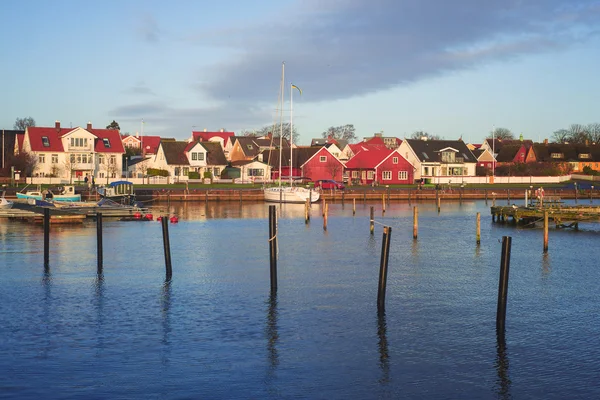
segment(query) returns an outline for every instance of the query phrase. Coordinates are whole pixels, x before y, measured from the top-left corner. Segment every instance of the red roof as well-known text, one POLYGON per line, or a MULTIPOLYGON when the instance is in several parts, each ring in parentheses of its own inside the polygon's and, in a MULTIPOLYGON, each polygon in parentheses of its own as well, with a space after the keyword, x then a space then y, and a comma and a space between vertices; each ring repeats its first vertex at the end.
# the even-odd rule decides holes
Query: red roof
MULTIPOLYGON (((28 135, 32 152, 65 152, 62 143, 62 137, 78 128, 42 127, 28 127, 26 131, 28 135), (44 146, 45 139, 42 138, 47 138, 48 146, 44 146)), ((119 131, 111 129, 85 129, 98 138, 95 142, 95 152, 107 153, 109 152, 124 153, 124 149, 119 131), (104 143, 104 138, 108 139, 110 147, 106 147, 104 143)), ((22 142, 19 146, 22 148, 22 142)))
POLYGON ((218 137, 223 139, 223 146, 225 147, 228 143, 231 137, 235 136, 235 133, 226 131, 220 132, 192 131, 192 137, 193 141, 210 141, 210 139, 214 137, 218 137))
POLYGON ((146 154, 156 154, 161 141, 161 137, 159 136, 142 136, 141 139, 141 148, 143 149, 143 153, 146 154))
POLYGON ((18 145, 18 150, 20 153, 23 149, 23 144, 25 135, 24 132, 22 133, 18 133, 16 134, 16 138, 18 145))
POLYGON ((375 136, 367 140, 363 141, 364 144, 375 145, 385 145, 385 143, 382 138, 378 136, 375 136))
POLYGON ((371 148, 371 149, 359 151, 357 154, 345 163, 346 168, 351 169, 361 169, 359 168, 373 169, 379 164, 395 150, 391 150, 386 148, 382 149, 378 148, 371 148))

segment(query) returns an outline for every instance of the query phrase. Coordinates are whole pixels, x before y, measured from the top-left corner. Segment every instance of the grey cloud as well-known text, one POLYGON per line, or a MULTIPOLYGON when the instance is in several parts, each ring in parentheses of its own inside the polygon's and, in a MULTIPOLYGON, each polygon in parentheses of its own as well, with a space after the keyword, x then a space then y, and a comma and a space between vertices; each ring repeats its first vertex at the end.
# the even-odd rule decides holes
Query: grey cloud
POLYGON ((363 95, 457 69, 470 68, 474 65, 526 54, 564 48, 577 41, 583 40, 597 28, 600 12, 599 1, 571 0, 515 0, 493 1, 469 0, 444 1, 430 0, 375 0, 368 2, 360 0, 337 0, 328 2, 310 0, 301 2, 299 8, 290 10, 296 17, 284 16, 279 24, 271 20, 261 28, 256 25, 222 32, 216 37, 199 36, 203 45, 235 44, 239 52, 237 59, 215 66, 209 73, 201 72, 207 79, 198 84, 198 88, 217 100, 226 100, 232 95, 241 100, 275 104, 277 96, 281 62, 285 60, 287 78, 302 88, 307 101, 332 100, 363 95))
POLYGON ((152 15, 148 14, 144 14, 138 22, 137 30, 138 34, 145 42, 152 43, 157 43, 160 39, 161 34, 162 32, 156 19, 152 15))

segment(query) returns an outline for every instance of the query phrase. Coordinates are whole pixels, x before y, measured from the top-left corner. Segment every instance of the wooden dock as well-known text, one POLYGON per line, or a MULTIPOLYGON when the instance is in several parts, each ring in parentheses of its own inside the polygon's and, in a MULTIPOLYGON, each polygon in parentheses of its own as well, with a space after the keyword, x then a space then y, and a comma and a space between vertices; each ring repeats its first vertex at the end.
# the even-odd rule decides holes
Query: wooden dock
POLYGON ((545 213, 547 212, 549 220, 554 222, 557 228, 571 227, 578 228, 578 224, 584 222, 600 222, 600 206, 589 206, 581 205, 565 206, 558 202, 548 202, 541 205, 536 205, 527 207, 521 206, 491 206, 492 221, 497 222, 508 222, 509 220, 514 224, 532 224, 543 221, 545 213))

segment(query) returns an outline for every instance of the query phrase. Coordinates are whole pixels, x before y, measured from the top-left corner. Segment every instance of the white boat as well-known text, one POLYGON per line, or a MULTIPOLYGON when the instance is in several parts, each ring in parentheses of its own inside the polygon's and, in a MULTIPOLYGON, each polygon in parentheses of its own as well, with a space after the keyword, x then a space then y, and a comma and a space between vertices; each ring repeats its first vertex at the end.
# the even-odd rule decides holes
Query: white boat
POLYGON ((134 190, 133 183, 128 181, 115 181, 106 186, 97 188, 97 192, 102 198, 111 200, 115 202, 123 204, 132 205, 135 203, 135 194, 134 190))
POLYGON ((59 201, 81 201, 81 194, 75 194, 75 188, 72 186, 65 186, 59 188, 56 193, 49 189, 43 191, 39 189, 32 191, 27 191, 24 193, 19 192, 16 194, 18 199, 50 200, 59 201))
POLYGON ((13 202, 6 199, 5 200, 4 194, 5 196, 5 191, 3 191, 2 195, 0 198, 0 209, 11 209, 14 203, 13 202))
POLYGON ((279 185, 275 187, 268 187, 264 188, 264 198, 267 202, 290 203, 305 203, 308 199, 311 203, 319 200, 320 196, 319 192, 310 188, 294 186, 292 174, 293 164, 292 162, 293 158, 293 88, 300 89, 294 85, 290 84, 290 160, 289 173, 290 177, 289 182, 289 186, 282 186, 281 172, 282 168, 283 125, 283 119, 282 115, 283 111, 285 79, 285 62, 282 65, 281 92, 280 103, 279 107, 280 111, 280 119, 279 172, 279 185))

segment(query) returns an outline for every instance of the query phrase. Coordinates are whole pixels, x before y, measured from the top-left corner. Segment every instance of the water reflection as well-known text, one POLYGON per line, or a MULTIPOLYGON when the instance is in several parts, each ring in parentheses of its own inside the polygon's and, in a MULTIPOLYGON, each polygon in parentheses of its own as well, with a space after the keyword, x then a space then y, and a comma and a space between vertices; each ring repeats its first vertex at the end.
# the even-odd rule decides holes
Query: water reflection
POLYGON ((378 342, 379 358, 379 366, 382 372, 382 376, 379 382, 384 384, 389 382, 390 380, 389 353, 387 337, 387 328, 385 312, 383 311, 378 312, 377 325, 378 342))
POLYGON ((48 359, 51 348, 51 341, 52 335, 51 324, 52 318, 50 314, 52 307, 52 276, 47 266, 45 266, 41 282, 43 288, 42 311, 42 326, 43 332, 40 332, 40 339, 43 344, 41 346, 41 358, 48 359))
POLYGON ((277 319, 278 314, 277 305, 277 291, 272 291, 269 297, 268 302, 266 324, 267 349, 269 365, 267 376, 269 382, 274 378, 274 373, 279 363, 279 358, 277 348, 279 337, 277 325, 278 324, 277 319))
POLYGON ((105 322, 104 307, 104 294, 105 290, 104 283, 104 277, 102 273, 98 273, 94 281, 93 286, 94 295, 96 312, 96 333, 95 335, 97 339, 96 352, 96 357, 101 357, 102 350, 104 349, 104 334, 103 336, 105 322))
POLYGON ((498 378, 497 381, 497 386, 496 390, 500 398, 505 399, 510 399, 511 397, 510 391, 511 381, 509 375, 509 361, 507 355, 506 342, 504 332, 497 332, 497 356, 495 366, 498 378))
POLYGON ((161 361, 164 366, 169 364, 171 348, 170 336, 171 330, 170 310, 171 306, 171 280, 165 280, 165 281, 161 288, 160 306, 162 319, 162 340, 163 348, 161 361))
POLYGON ((543 277, 547 277, 550 273, 551 272, 551 268, 550 255, 547 253, 543 253, 542 260, 542 273, 543 277))

